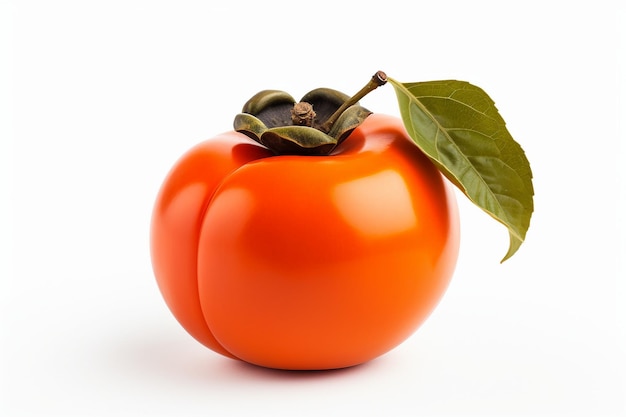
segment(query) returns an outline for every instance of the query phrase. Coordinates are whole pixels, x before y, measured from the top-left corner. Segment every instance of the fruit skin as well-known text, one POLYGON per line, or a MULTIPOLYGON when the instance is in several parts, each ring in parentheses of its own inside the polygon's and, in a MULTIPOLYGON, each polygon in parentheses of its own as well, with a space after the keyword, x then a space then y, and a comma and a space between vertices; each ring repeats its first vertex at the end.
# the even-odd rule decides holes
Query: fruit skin
POLYGON ((154 273, 164 299, 177 320, 194 338, 218 353, 265 367, 296 370, 333 369, 362 364, 387 352, 408 338, 433 310, 447 288, 457 261, 459 245, 458 209, 452 187, 408 137, 400 119, 374 113, 328 156, 276 156, 241 133, 228 132, 195 146, 177 162, 165 180, 156 201, 151 224, 151 251, 154 273))

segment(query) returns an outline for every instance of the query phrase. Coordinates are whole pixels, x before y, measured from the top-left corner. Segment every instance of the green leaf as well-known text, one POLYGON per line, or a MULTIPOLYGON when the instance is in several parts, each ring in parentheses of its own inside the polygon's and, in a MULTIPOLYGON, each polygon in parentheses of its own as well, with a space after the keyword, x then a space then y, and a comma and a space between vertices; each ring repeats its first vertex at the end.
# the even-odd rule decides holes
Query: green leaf
POLYGON ((501 263, 511 257, 519 248, 525 239, 533 209, 533 189, 531 168, 523 150, 506 129, 505 123, 490 97, 480 88, 465 82, 452 80, 410 83, 401 83, 389 77, 389 82, 393 85, 398 99, 401 115, 408 133, 422 151, 438 166, 442 173, 460 189, 471 201, 508 228, 510 237, 509 249, 501 263))

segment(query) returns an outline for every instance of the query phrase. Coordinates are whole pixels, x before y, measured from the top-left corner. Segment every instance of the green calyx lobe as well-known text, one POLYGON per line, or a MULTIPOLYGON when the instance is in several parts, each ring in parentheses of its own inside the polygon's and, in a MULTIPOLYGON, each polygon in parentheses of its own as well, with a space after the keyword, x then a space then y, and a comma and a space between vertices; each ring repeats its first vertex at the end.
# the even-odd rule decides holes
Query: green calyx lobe
POLYGON ((297 103, 289 93, 277 90, 265 90, 256 94, 245 103, 241 113, 235 116, 234 129, 246 135, 265 146, 278 155, 327 155, 370 115, 370 111, 362 107, 357 103, 346 108, 330 126, 328 121, 351 97, 336 90, 325 88, 319 88, 309 92, 297 103))

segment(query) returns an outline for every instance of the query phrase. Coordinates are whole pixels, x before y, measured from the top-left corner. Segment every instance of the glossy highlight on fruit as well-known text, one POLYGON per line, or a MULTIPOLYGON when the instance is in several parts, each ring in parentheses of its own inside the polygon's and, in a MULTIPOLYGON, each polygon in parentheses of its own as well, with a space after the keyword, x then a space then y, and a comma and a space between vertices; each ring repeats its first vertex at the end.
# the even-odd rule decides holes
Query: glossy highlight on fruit
POLYGON ((178 321, 196 340, 222 355, 269 368, 304 370, 341 368, 364 363, 389 351, 409 337, 430 314, 446 290, 455 267, 459 246, 459 223, 454 191, 438 170, 412 142, 398 118, 373 113, 326 155, 278 155, 243 133, 229 131, 199 144, 180 157, 166 178, 156 200, 151 225, 151 253, 154 272, 163 298, 178 321))

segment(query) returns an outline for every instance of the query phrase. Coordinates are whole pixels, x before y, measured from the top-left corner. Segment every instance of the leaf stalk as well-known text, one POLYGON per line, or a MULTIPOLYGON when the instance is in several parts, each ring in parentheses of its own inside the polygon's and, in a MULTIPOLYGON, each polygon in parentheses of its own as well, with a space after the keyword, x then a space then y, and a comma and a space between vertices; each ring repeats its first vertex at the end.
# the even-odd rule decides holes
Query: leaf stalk
POLYGON ((342 104, 326 121, 319 129, 328 134, 334 124, 344 111, 356 103, 372 91, 383 85, 387 82, 387 75, 382 71, 377 71, 372 77, 366 85, 353 96, 342 104))

